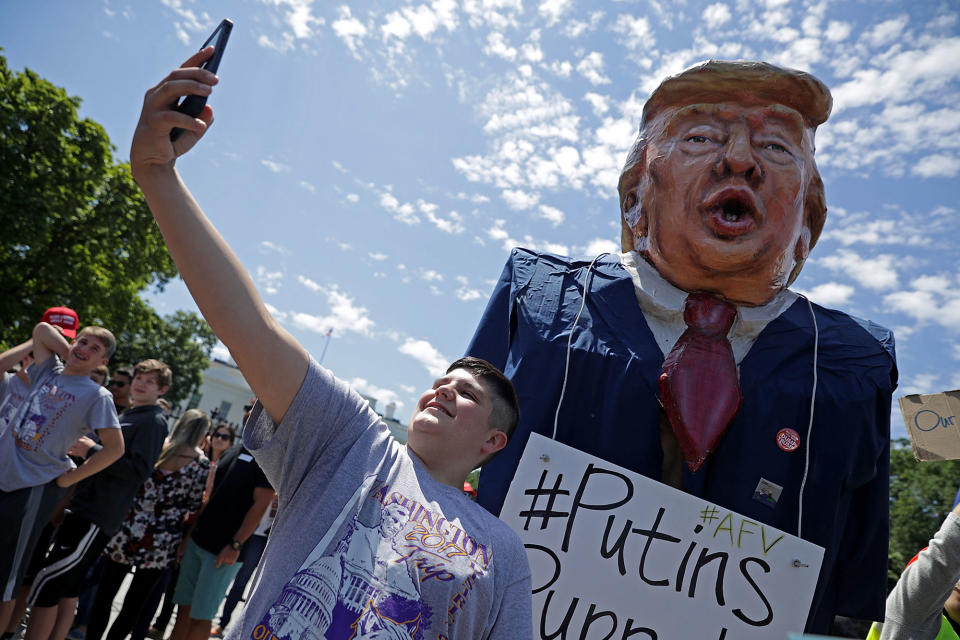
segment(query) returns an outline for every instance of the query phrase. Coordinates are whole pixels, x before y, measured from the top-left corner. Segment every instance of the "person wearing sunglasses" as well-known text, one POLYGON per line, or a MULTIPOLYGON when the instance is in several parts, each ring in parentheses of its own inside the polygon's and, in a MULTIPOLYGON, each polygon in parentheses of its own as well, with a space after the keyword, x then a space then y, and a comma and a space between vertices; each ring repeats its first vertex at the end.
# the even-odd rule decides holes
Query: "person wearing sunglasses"
POLYGON ((236 435, 233 427, 226 423, 220 423, 211 433, 208 447, 206 452, 208 457, 215 466, 222 454, 230 448, 234 444, 236 435))
POLYGON ((130 395, 130 386, 133 379, 133 371, 128 367, 121 367, 116 369, 107 385, 108 390, 112 393, 114 401, 115 408, 118 415, 131 406, 132 402, 130 395))

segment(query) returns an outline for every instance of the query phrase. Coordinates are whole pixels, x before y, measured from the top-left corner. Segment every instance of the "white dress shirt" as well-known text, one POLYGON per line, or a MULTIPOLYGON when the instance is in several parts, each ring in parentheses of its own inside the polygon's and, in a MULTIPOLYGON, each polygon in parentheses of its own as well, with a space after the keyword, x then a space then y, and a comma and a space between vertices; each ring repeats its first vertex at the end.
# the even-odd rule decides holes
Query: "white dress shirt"
MULTIPOLYGON (((679 289, 662 277, 657 270, 636 251, 621 253, 621 263, 633 279, 636 296, 642 311, 658 345, 666 357, 687 327, 682 315, 688 292, 679 289)), ((786 310, 800 296, 787 289, 783 289, 769 302, 761 306, 737 306, 737 314, 727 336, 731 344, 736 362, 738 366, 766 325, 786 310)))

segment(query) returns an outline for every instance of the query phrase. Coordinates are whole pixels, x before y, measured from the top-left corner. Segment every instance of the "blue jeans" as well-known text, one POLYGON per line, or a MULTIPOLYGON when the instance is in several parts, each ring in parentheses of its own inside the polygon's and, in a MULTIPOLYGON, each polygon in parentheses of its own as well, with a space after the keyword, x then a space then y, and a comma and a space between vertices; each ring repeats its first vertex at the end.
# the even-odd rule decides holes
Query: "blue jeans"
POLYGON ((226 629, 234 609, 242 598, 246 586, 253 574, 263 554, 267 540, 267 536, 253 535, 245 543, 237 561, 242 563, 242 567, 234 579, 233 585, 228 594, 225 601, 219 623, 221 630, 226 629))

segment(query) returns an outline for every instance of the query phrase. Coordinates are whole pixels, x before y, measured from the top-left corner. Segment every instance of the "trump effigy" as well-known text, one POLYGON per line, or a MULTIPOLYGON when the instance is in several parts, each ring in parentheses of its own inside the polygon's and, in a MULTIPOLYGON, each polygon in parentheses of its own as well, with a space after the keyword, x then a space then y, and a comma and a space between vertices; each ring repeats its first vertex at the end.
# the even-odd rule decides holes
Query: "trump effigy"
POLYGON ((887 579, 890 400, 897 381, 893 333, 886 328, 816 304, 789 289, 821 234, 826 218, 824 188, 814 160, 816 128, 828 119, 833 100, 827 87, 812 75, 759 62, 709 61, 664 80, 644 105, 639 134, 618 181, 623 252, 579 260, 518 248, 512 252, 467 352, 498 365, 515 384, 520 400, 520 424, 506 449, 482 469, 477 498, 483 506, 498 514, 530 432, 536 432, 822 546, 825 553, 806 631, 827 633, 835 615, 882 620, 887 579))

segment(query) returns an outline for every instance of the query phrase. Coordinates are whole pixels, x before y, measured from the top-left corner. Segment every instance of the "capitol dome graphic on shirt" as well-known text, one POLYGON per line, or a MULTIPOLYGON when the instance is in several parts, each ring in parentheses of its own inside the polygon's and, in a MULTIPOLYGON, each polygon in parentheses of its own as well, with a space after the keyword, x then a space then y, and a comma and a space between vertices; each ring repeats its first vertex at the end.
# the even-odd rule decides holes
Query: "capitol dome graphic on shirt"
MULTIPOLYGON (((423 629, 430 624, 431 611, 422 601, 416 569, 408 564, 410 554, 403 548, 403 534, 410 518, 407 509, 399 503, 380 504, 371 500, 380 516, 376 525, 363 524, 359 514, 354 515, 346 533, 335 544, 325 535, 304 565, 285 586, 258 626, 253 636, 270 637, 263 633, 268 630, 278 640, 302 639, 307 640, 423 640, 423 629)), ((358 507, 359 497, 356 493, 331 528, 331 534, 346 520, 346 513, 358 507)))

